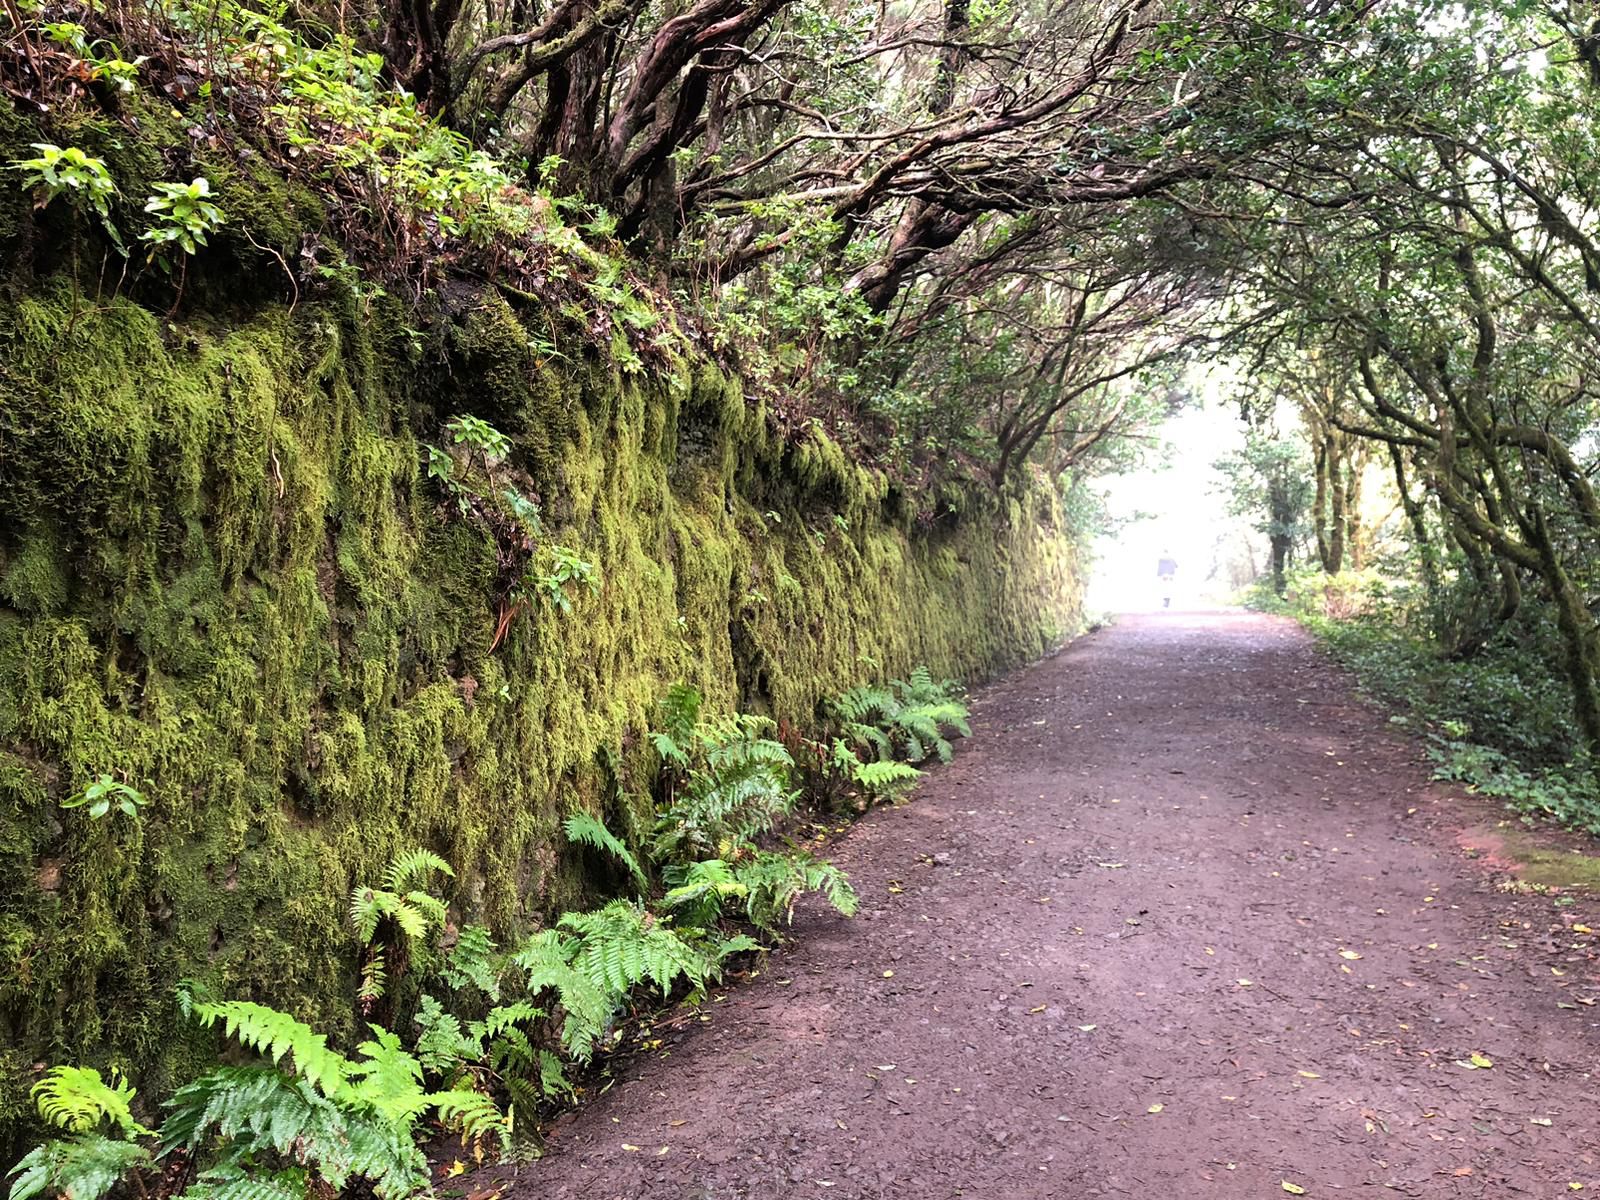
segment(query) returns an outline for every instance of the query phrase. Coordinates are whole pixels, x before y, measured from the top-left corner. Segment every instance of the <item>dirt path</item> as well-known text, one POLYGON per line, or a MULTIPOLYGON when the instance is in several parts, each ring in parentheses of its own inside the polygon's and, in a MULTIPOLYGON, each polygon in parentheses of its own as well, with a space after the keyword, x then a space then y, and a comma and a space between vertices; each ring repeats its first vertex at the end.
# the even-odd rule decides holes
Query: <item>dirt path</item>
POLYGON ((1486 863, 1462 853, 1455 831, 1484 811, 1429 790, 1415 745, 1401 744, 1289 623, 1252 615, 1176 615, 1128 619, 979 694, 974 736, 906 807, 869 816, 837 848, 864 898, 854 922, 811 911, 797 920, 798 939, 751 985, 732 990, 625 1072, 627 1078, 553 1133, 549 1157, 521 1171, 512 1196, 692 1200, 1138 1197, 1142 1200, 1280 1198, 1294 1185, 1310 1197, 1551 1197, 1600 1191, 1596 1073, 1600 1057, 1600 985, 1583 921, 1600 928, 1600 905, 1503 892, 1486 863), (1494 1066, 1467 1069, 1475 1052, 1494 1066))

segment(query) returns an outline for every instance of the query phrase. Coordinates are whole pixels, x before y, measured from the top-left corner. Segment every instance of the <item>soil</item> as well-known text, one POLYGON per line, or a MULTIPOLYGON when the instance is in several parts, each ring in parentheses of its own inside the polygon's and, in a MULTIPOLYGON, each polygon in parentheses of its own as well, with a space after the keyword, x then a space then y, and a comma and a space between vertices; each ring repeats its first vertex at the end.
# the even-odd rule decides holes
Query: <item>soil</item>
POLYGON ((1600 901, 1517 885, 1461 831, 1498 826, 1493 807, 1431 786, 1419 748, 1362 701, 1291 622, 1252 614, 1172 614, 1127 618, 976 695, 974 734, 905 806, 871 813, 834 847, 862 894, 862 912, 849 922, 811 905, 753 982, 719 993, 651 1052, 629 1061, 615 1086, 549 1131, 547 1156, 502 1183, 507 1197, 677 1200, 1033 1198, 1548 1197, 1600 1190, 1594 1074, 1600 1067, 1600 901))

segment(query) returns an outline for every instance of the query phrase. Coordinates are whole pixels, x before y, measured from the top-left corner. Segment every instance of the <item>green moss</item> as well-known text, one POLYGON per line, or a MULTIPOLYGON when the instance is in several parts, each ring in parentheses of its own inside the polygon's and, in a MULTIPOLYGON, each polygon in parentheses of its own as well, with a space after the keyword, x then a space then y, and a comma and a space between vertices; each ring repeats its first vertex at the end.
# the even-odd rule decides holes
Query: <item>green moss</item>
MULTIPOLYGON (((511 932, 591 897, 579 863, 560 854, 559 822, 576 803, 608 811, 621 829, 645 829, 646 732, 665 687, 688 678, 719 705, 810 720, 824 697, 873 674, 901 674, 923 661, 942 674, 977 677, 1029 659, 1078 623, 1079 563, 1051 491, 1005 507, 971 496, 934 533, 908 534, 883 476, 860 468, 820 434, 787 450, 735 382, 701 362, 641 382, 541 354, 539 314, 518 312, 493 292, 455 298, 422 365, 405 357, 407 313, 348 289, 288 306, 260 294, 218 316, 165 317, 119 297, 88 309, 70 286, 46 279, 0 299, 0 677, 0 1030, 16 1061, 124 1062, 157 1089, 192 1069, 205 1041, 174 1039, 170 984, 185 975, 290 1008, 341 1035, 353 1031, 353 941, 342 919, 349 888, 375 875, 394 851, 424 844, 450 857, 457 915, 511 932), (596 562, 600 584, 566 615, 535 605, 491 652, 498 614, 495 549, 471 524, 449 518, 419 464, 442 419, 461 411, 482 413, 515 437, 513 465, 538 483, 550 536, 596 562), (106 770, 135 782, 151 801, 140 822, 92 824, 59 801, 106 770)), ((3 1071, 0 1126, 24 1109, 28 1072, 3 1071)))

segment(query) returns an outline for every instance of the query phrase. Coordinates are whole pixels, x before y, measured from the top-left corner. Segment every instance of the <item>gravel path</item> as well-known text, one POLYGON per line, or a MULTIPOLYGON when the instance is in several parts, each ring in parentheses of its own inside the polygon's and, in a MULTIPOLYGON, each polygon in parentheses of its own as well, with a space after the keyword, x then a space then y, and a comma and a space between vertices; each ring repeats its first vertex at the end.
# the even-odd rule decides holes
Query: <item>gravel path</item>
POLYGON ((972 737, 905 807, 872 813, 834 848, 864 899, 852 922, 810 908, 758 978, 677 1019, 658 1051, 633 1059, 617 1085, 551 1130, 548 1157, 521 1170, 508 1196, 682 1200, 1036 1198, 1549 1197, 1600 1191, 1596 1072, 1600 1062, 1600 976, 1594 963, 1600 904, 1506 892, 1488 862, 1464 855, 1455 835, 1486 808, 1430 788, 1416 745, 1403 742, 1288 621, 1220 612, 1128 618, 979 693, 972 737))

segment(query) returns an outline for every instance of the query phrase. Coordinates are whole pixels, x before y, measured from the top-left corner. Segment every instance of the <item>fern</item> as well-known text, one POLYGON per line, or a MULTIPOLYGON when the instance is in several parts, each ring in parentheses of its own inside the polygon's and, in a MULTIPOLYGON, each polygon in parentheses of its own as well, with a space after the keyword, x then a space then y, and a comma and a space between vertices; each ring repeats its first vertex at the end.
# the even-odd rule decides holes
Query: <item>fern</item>
POLYGON ((714 950, 714 957, 719 966, 728 958, 736 954, 761 951, 765 948, 753 938, 746 934, 737 934, 733 936, 719 941, 714 950))
POLYGON ((441 973, 448 984, 454 989, 459 990, 469 985, 474 986, 492 1001, 498 1001, 500 994, 500 974, 504 962, 487 927, 475 924, 466 926, 460 931, 456 943, 445 955, 441 973))
POLYGON ((130 1105, 136 1094, 135 1089, 125 1083, 112 1086, 104 1081, 98 1071, 88 1068, 57 1066, 30 1090, 41 1118, 50 1125, 76 1133, 88 1133, 105 1120, 111 1120, 126 1136, 145 1135, 152 1133, 133 1118, 130 1105))
POLYGON ((773 933, 792 920, 793 908, 800 895, 809 891, 818 891, 843 916, 854 916, 858 900, 844 873, 830 863, 816 860, 803 853, 785 854, 773 851, 761 851, 736 868, 737 877, 746 889, 745 904, 747 917, 758 927, 773 933))
POLYGON ((343 1103, 352 1102, 370 1107, 388 1122, 409 1132, 419 1116, 429 1108, 429 1098, 422 1088, 423 1068, 417 1058, 403 1048, 400 1038, 392 1032, 375 1025, 371 1028, 374 1037, 358 1045, 357 1051, 363 1058, 348 1064, 345 1069, 348 1082, 336 1098, 343 1103))
POLYGON ((694 986, 701 986, 712 964, 695 948, 638 904, 619 899, 594 912, 564 914, 558 925, 577 934, 577 946, 572 959, 572 967, 619 1002, 634 986, 647 981, 657 984, 664 998, 678 978, 687 978, 694 986))
POLYGON ((587 1061, 596 1042, 608 1029, 616 1008, 617 998, 574 967, 570 962, 578 943, 555 930, 545 930, 526 938, 513 956, 513 961, 525 971, 528 994, 535 996, 546 990, 554 991, 565 1014, 561 1037, 562 1048, 572 1057, 587 1061))
POLYGON ((469 1035, 456 1015, 448 1011, 431 995, 422 995, 415 1021, 420 1031, 413 1050, 425 1069, 440 1075, 450 1075, 464 1063, 477 1060, 485 1052, 480 1038, 469 1035))
POLYGON ((433 871, 453 877, 454 872, 443 859, 429 851, 419 849, 395 856, 384 873, 382 887, 359 886, 352 890, 350 905, 350 921, 364 945, 371 942, 382 919, 388 916, 411 940, 425 937, 430 926, 443 927, 447 913, 446 907, 441 900, 417 886, 433 871))
POLYGON ((660 705, 663 728, 651 734, 652 742, 663 760, 681 767, 687 766, 694 747, 694 735, 700 719, 703 700, 698 690, 681 682, 671 686, 660 705))
POLYGON ((182 1195, 182 1200, 304 1200, 308 1193, 309 1174, 302 1168, 265 1173, 258 1170, 245 1171, 235 1166, 207 1170, 182 1195))
POLYGON ((888 758, 884 758, 863 762, 853 748, 842 738, 834 738, 829 765, 834 771, 841 773, 868 795, 875 798, 898 798, 911 788, 921 776, 922 772, 909 764, 888 758))
POLYGON ((287 1056, 291 1056, 294 1071, 328 1096, 338 1094, 353 1064, 329 1048, 325 1037, 286 1013, 248 1001, 209 1002, 191 999, 188 1009, 201 1025, 208 1028, 221 1022, 226 1036, 255 1051, 276 1065, 287 1056))
POLYGON ((380 1197, 406 1197, 427 1186, 426 1161, 413 1142, 410 1122, 391 1120, 385 1111, 370 1104, 362 1087, 345 1090, 336 1102, 301 1078, 294 1078, 270 1067, 222 1067, 211 1071, 175 1093, 169 1103, 171 1113, 162 1130, 163 1155, 180 1148, 196 1151, 215 1138, 228 1149, 228 1156, 213 1168, 214 1177, 225 1181, 237 1169, 255 1178, 267 1153, 311 1171, 332 1189, 342 1189, 351 1178, 366 1180, 380 1197))
POLYGON ((628 868, 641 890, 648 889, 648 879, 642 867, 631 851, 599 820, 588 813, 579 812, 568 817, 563 827, 567 838, 571 843, 588 845, 594 848, 611 854, 628 868))
MULTIPOLYGON (((911 765, 935 757, 948 762, 953 751, 945 730, 970 735, 967 707, 957 699, 955 683, 933 680, 926 667, 918 666, 906 680, 893 680, 886 686, 858 686, 831 700, 829 707, 843 735, 852 744, 868 749, 879 762, 898 759, 911 765)), ((898 784, 907 777, 878 776, 883 782, 898 784)))
POLYGON ((726 847, 735 847, 771 829, 777 819, 792 809, 797 793, 791 788, 793 760, 780 743, 759 736, 750 723, 727 723, 708 731, 702 765, 693 769, 669 809, 659 818, 651 850, 658 860, 683 862, 719 854, 726 847))
POLYGON ((510 1114, 503 1112, 492 1097, 482 1092, 465 1088, 459 1088, 435 1096, 440 1119, 449 1127, 460 1133, 465 1141, 476 1141, 493 1135, 504 1142, 509 1142, 512 1129, 510 1114))
POLYGON ((97 1133, 81 1133, 73 1137, 48 1141, 29 1152, 7 1174, 12 1178, 9 1200, 30 1200, 37 1196, 56 1194, 76 1200, 98 1200, 131 1172, 151 1164, 149 1151, 134 1141, 113 1139, 97 1133))

